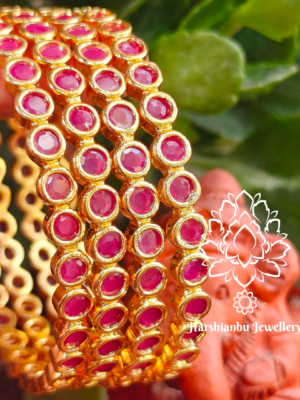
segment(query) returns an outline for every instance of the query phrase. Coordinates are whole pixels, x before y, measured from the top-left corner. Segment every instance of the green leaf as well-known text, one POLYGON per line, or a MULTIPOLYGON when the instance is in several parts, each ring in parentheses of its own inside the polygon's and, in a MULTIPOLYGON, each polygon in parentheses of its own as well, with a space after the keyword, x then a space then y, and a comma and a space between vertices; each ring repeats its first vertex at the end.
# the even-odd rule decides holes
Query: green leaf
POLYGON ((252 63, 261 62, 284 63, 288 64, 293 62, 296 56, 298 48, 298 29, 296 35, 283 39, 280 43, 270 39, 251 29, 243 28, 234 37, 242 46, 246 54, 247 62, 252 63))
POLYGON ((295 177, 299 178, 300 174, 299 149, 300 147, 300 117, 283 119, 273 118, 267 121, 261 126, 247 139, 239 146, 235 150, 232 156, 243 161, 266 171, 271 174, 286 177, 295 177))
POLYGON ((242 4, 232 16, 228 24, 232 29, 233 31, 239 26, 251 28, 273 40, 280 41, 296 34, 297 28, 300 22, 300 0, 249 0, 242 4))
POLYGON ((193 7, 189 13, 183 20, 179 28, 183 28, 188 31, 202 30, 209 29, 213 27, 221 22, 226 18, 233 12, 235 0, 207 0, 203 1, 200 1, 193 7))
POLYGON ((267 114, 247 103, 240 103, 238 105, 222 114, 214 116, 207 116, 201 115, 187 111, 183 111, 180 113, 191 120, 192 124, 201 129, 213 134, 234 142, 239 143, 245 140, 249 136, 268 118, 267 114))
POLYGON ((153 51, 151 55, 153 60, 157 62, 163 72, 164 78, 162 89, 173 96, 179 107, 185 109, 205 114, 219 113, 232 107, 238 100, 238 94, 244 75, 244 56, 239 46, 232 40, 221 36, 215 33, 202 31, 190 33, 180 32, 160 38, 154 46, 153 51))
POLYGON ((261 97, 258 102, 258 106, 265 110, 267 112, 276 116, 281 117, 300 116, 300 72, 299 72, 293 76, 289 79, 280 83, 274 87, 273 91, 268 95, 261 97))
MULTIPOLYGON (((146 0, 139 6, 137 10, 127 15, 126 16, 129 21, 132 25, 136 35, 144 39, 149 46, 156 38, 177 28, 182 18, 188 11, 191 1, 192 0, 146 0)), ((127 1, 121 0, 125 7, 127 1)))
POLYGON ((296 74, 299 70, 298 66, 294 64, 288 65, 260 64, 254 65, 246 65, 246 75, 241 87, 241 93, 244 97, 242 98, 253 99, 257 97, 262 94, 270 92, 274 86, 276 84, 296 74))

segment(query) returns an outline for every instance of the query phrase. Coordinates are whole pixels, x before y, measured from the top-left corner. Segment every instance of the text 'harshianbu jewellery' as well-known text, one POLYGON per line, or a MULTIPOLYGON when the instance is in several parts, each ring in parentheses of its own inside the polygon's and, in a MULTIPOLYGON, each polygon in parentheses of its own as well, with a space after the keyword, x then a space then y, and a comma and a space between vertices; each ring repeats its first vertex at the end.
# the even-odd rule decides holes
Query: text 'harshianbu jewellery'
MULTIPOLYGON (((29 272, 20 266, 24 258, 24 249, 13 237, 17 230, 17 222, 7 210, 10 203, 10 189, 4 185, 0 186, 0 262, 4 273, 0 293, 0 355, 7 364, 9 373, 19 378, 20 385, 34 393, 43 393, 66 387, 75 388, 98 385, 108 387, 125 386, 138 381, 146 383, 174 377, 200 354, 197 344, 205 334, 201 319, 210 309, 210 298, 200 287, 208 277, 209 261, 198 249, 206 238, 207 228, 204 218, 195 212, 193 206, 200 196, 200 187, 196 178, 183 168, 191 154, 190 144, 183 134, 171 129, 178 113, 176 104, 170 96, 158 90, 163 80, 158 66, 148 60, 148 49, 143 41, 133 36, 130 24, 120 20, 109 10, 98 8, 73 9, 47 8, 36 10, 3 7, 1 11, 0 32, 0 60, 7 90, 15 96, 16 121, 9 121, 14 132, 7 143, 16 160, 11 173, 19 187, 15 201, 24 215, 20 226, 22 234, 32 242, 28 255, 29 261, 35 275, 39 297, 32 293, 33 279, 29 272), (164 248, 165 234, 162 228, 150 220, 158 210, 160 200, 174 211, 165 229, 167 237, 176 248, 169 270, 179 283, 171 300, 175 316, 165 334, 159 327, 167 316, 167 306, 158 298, 167 281, 167 268, 156 259, 164 248), (149 151, 145 145, 133 138, 139 124, 154 137, 149 151), (145 180, 151 163, 164 174, 157 188, 145 180), (115 144, 111 154, 94 140, 99 132, 115 144), (124 235, 113 223, 120 211, 130 222, 124 235), (119 192, 104 182, 111 172, 124 184, 119 192), (135 256, 127 271, 119 263, 127 250, 135 256), (70 163, 64 158, 67 142, 75 147, 70 163), (139 102, 139 111, 125 99, 126 95, 139 102), (190 333, 190 323, 196 321, 199 329, 190 333), (45 235, 42 230, 43 204, 48 208, 43 224, 45 235), (43 306, 41 299, 45 301, 47 319, 41 315, 43 306), (130 285, 135 295, 125 296, 130 285)), ((5 174, 5 162, 1 160, 1 181, 5 174)))

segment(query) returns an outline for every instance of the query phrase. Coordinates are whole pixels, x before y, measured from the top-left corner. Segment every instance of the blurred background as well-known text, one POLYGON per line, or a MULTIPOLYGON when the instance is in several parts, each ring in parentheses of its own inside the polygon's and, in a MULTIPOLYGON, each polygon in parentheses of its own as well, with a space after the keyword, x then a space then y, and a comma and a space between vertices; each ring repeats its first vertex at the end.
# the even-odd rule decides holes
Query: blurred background
MULTIPOLYGON (((114 0, 90 1, 88 5, 82 0, 64 0, 63 5, 58 1, 42 0, 18 1, 19 6, 41 7, 46 6, 97 6, 106 7, 117 13, 119 17, 132 23, 134 33, 146 41, 150 49, 150 59, 158 64, 164 76, 164 82, 161 89, 174 97, 180 111, 174 128, 187 136, 192 144, 193 156, 187 167, 199 177, 214 167, 224 168, 235 175, 242 187, 252 195, 260 192, 272 210, 278 210, 281 223, 281 232, 285 232, 300 251, 300 55, 299 48, 300 0, 114 0)), ((34 398, 65 399, 106 399, 105 391, 95 388, 84 391, 62 392, 34 398)), ((148 145, 151 141, 151 136, 140 129, 136 137, 148 145)), ((156 183, 160 178, 159 172, 152 170, 148 178, 156 183)), ((2 134, 8 134, 8 129, 3 121, 0 126, 2 134)), ((111 149, 111 144, 100 136, 98 141, 111 149)), ((5 150, 1 152, 9 165, 12 161, 5 150)), ((4 182, 14 188, 14 184, 8 175, 4 182)), ((109 183, 119 188, 120 182, 111 178, 109 183)), ((12 206, 10 210, 17 217, 19 212, 12 206)), ((27 246, 21 235, 15 237, 27 246)), ((1 5, 12 5, 11 2, 1 2, 1 5)), ((28 400, 33 397, 27 394, 23 398, 28 400)), ((120 226, 126 222, 119 220, 120 226)), ((20 392, 16 398, 22 399, 20 392)), ((6 397, 13 400, 13 395, 6 397)))

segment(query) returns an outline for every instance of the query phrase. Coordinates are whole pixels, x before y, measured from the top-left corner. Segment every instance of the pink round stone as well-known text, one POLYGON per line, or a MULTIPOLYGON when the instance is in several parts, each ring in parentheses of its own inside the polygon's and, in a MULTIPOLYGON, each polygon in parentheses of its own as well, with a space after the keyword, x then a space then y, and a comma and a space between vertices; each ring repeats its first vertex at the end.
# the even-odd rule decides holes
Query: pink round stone
POLYGON ((0 325, 1 325, 5 324, 9 322, 9 318, 4 315, 1 316, 0 314, 0 325))
POLYGON ((81 25, 74 25, 74 26, 67 28, 67 33, 74 36, 83 36, 87 35, 91 33, 91 29, 87 26, 81 25))
POLYGON ((184 268, 183 275, 186 280, 191 282, 193 283, 198 282, 206 276, 208 271, 206 264, 205 266, 205 261, 204 261, 200 259, 196 259, 188 262, 184 268))
POLYGON ((114 32, 121 31, 127 29, 127 25, 126 24, 121 22, 122 23, 114 22, 108 22, 104 24, 103 23, 102 29, 109 32, 114 32))
POLYGON ((181 361, 186 360, 186 361, 195 355, 194 354, 193 352, 187 352, 189 353, 182 354, 182 355, 177 357, 177 361, 181 361))
POLYGON ((120 158, 122 166, 128 171, 134 173, 138 173, 143 171, 147 164, 147 156, 143 150, 137 147, 127 147, 122 153, 120 158))
POLYGON ((56 173, 49 175, 46 181, 46 189, 51 199, 56 200, 60 200, 64 199, 69 195, 71 188, 71 182, 69 178, 65 175, 60 173, 56 173))
POLYGON ((36 92, 32 92, 28 94, 23 98, 23 106, 26 111, 34 115, 41 115, 45 113, 48 110, 49 106, 49 102, 47 98, 44 94, 36 92))
POLYGON ((78 89, 80 85, 82 80, 80 76, 77 72, 73 70, 66 69, 64 70, 60 70, 55 76, 54 80, 57 86, 67 91, 72 91, 78 89))
POLYGON ((10 74, 16 79, 23 81, 27 81, 33 79, 36 73, 36 71, 35 67, 28 62, 22 61, 21 61, 14 63, 10 70, 10 74))
POLYGON ((171 106, 167 99, 160 97, 153 97, 148 101, 147 108, 148 111, 151 116, 159 120, 162 120, 168 118, 171 114, 171 106))
POLYGON ((131 369, 134 370, 139 369, 144 370, 152 365, 152 362, 146 361, 144 362, 142 362, 138 364, 131 369))
POLYGON ((157 70, 156 71, 153 67, 147 66, 140 66, 135 69, 133 74, 136 81, 142 84, 146 85, 150 85, 154 83, 158 79, 158 75, 157 70))
POLYGON ((57 60, 64 57, 67 53, 67 51, 66 47, 60 44, 56 43, 49 43, 47 44, 46 44, 40 48, 40 54, 44 57, 51 60, 57 60))
POLYGON ((178 202, 185 203, 189 199, 195 188, 194 185, 193 181, 189 178, 185 176, 177 176, 172 182, 170 186, 170 192, 174 200, 178 202))
POLYGON ((82 295, 74 295, 66 302, 64 310, 66 315, 70 317, 76 317, 85 314, 85 312, 89 309, 90 305, 90 300, 86 297, 82 295))
POLYGON ((74 357, 72 358, 71 358, 67 360, 61 364, 62 366, 70 368, 74 368, 78 366, 82 361, 83 360, 82 357, 74 357))
POLYGON ((107 161, 106 157, 104 153, 97 149, 89 149, 82 154, 80 161, 82 169, 88 174, 91 175, 99 175, 103 173, 106 168, 107 162, 107 161))
POLYGON ((25 11, 14 15, 14 18, 18 19, 25 18, 29 18, 35 15, 32 14, 34 13, 30 13, 25 11))
POLYGON ((108 71, 103 71, 101 72, 97 75, 95 80, 98 86, 102 89, 106 91, 111 92, 115 91, 119 89, 121 85, 121 80, 118 74, 117 74, 112 71, 106 70, 108 71))
POLYGON ((80 331, 76 331, 67 336, 64 342, 65 345, 68 346, 79 346, 83 343, 84 343, 87 338, 87 333, 79 330, 80 331))
POLYGON ((133 39, 129 39, 119 44, 119 48, 124 54, 129 55, 135 55, 140 54, 143 50, 143 45, 137 41, 133 39))
POLYGON ((7 27, 7 24, 3 22, 1 23, 0 24, 0 29, 3 29, 7 27))
POLYGON ((22 44, 23 43, 19 40, 12 38, 4 38, 0 40, 0 50, 5 51, 14 51, 20 48, 22 44))
POLYGON ((106 342, 106 343, 99 347, 98 352, 100 356, 106 356, 113 353, 115 354, 117 351, 121 349, 121 344, 120 340, 116 339, 106 342))
POLYGON ((121 292, 125 282, 124 276, 122 274, 118 273, 115 272, 108 275, 103 281, 101 285, 101 289, 102 293, 106 296, 114 296, 121 292))
POLYGON ((196 338, 202 333, 194 330, 190 331, 192 332, 188 332, 183 335, 182 338, 186 340, 190 339, 192 340, 196 340, 196 338))
POLYGON ((111 192, 107 190, 98 190, 91 196, 90 200, 90 204, 92 212, 96 215, 101 217, 105 217, 111 214, 114 210, 116 206, 116 199, 115 195, 111 192))
POLYGON ((108 363, 102 364, 94 369, 93 372, 94 374, 98 372, 109 372, 115 368, 116 364, 116 362, 112 362, 114 363, 108 363))
POLYGON ((101 318, 100 322, 100 326, 105 327, 103 328, 108 328, 120 323, 122 320, 124 316, 124 312, 122 309, 118 308, 113 308, 104 313, 104 314, 101 318))
POLYGON ((38 131, 34 138, 33 142, 35 147, 37 151, 44 155, 53 155, 57 153, 60 148, 60 144, 58 136, 52 131, 47 129, 43 129, 43 130, 38 131))
POLYGON ((54 222, 54 230, 55 234, 58 238, 59 239, 63 241, 70 241, 76 238, 80 231, 80 225, 78 220, 72 215, 68 213, 62 213, 57 216, 54 222))
POLYGON ((81 131, 88 131, 93 128, 96 122, 95 117, 93 113, 88 107, 82 106, 75 106, 71 111, 69 115, 69 119, 71 124, 77 129, 81 131))
POLYGON ((132 111, 128 106, 122 105, 115 105, 110 109, 109 114, 109 118, 112 124, 118 127, 119 128, 126 129, 132 126, 134 122, 135 118, 132 111))
POLYGON ((107 55, 108 54, 96 45, 91 45, 84 47, 81 51, 82 55, 86 58, 92 61, 101 61, 106 58, 107 55))
POLYGON ((151 349, 156 346, 159 342, 159 338, 155 336, 151 336, 153 337, 149 337, 140 342, 141 343, 137 346, 137 350, 140 351, 145 351, 151 349))
POLYGON ((160 308, 156 307, 151 307, 142 312, 142 313, 139 318, 139 324, 147 328, 154 325, 159 322, 159 321, 162 317, 162 312, 160 308))
POLYGON ((201 240, 204 230, 203 225, 198 221, 192 218, 190 218, 183 223, 180 230, 180 234, 182 238, 187 244, 192 245, 198 244, 201 240))
POLYGON ((149 213, 152 209, 154 205, 155 198, 154 194, 150 189, 146 188, 139 187, 139 188, 134 189, 131 195, 130 194, 129 202, 130 206, 135 213, 140 214, 145 214, 149 213))
POLYGON ((207 307, 207 300, 203 298, 198 298, 191 300, 187 305, 185 309, 185 314, 188 316, 194 316, 200 315, 204 313, 207 307))
POLYGON ((33 23, 26 26, 26 31, 32 34, 44 34, 52 31, 51 27, 45 23, 41 22, 36 22, 38 23, 33 23))
POLYGON ((156 268, 150 268, 145 272, 143 273, 140 279, 140 283, 142 288, 147 291, 151 291, 155 290, 162 281, 163 277, 163 276, 160 270, 156 268))
POLYGON ((84 277, 86 273, 87 269, 86 265, 81 259, 77 258, 70 258, 63 263, 61 269, 61 276, 64 281, 68 283, 74 283, 78 281, 84 277))
POLYGON ((164 139, 161 145, 161 150, 163 155, 167 160, 172 161, 180 161, 185 155, 185 146, 183 141, 179 137, 175 136, 171 136, 164 139))
POLYGON ((145 230, 140 234, 140 235, 138 239, 138 247, 141 252, 148 255, 155 254, 161 248, 162 244, 162 238, 160 233, 156 230, 150 228, 145 230))
POLYGON ((123 243, 121 235, 117 232, 113 231, 109 231, 100 237, 97 246, 98 253, 103 257, 106 258, 112 258, 118 255, 122 249, 123 247, 123 243))
POLYGON ((66 20, 74 17, 75 16, 77 15, 75 13, 71 13, 67 12, 69 13, 65 13, 58 15, 56 18, 55 16, 55 20, 66 20))

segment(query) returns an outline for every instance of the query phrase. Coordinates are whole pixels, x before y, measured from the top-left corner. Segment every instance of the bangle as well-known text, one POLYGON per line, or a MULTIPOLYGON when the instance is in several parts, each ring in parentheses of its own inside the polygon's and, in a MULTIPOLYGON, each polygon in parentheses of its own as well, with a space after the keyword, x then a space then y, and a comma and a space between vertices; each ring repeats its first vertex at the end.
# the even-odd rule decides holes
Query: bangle
MULTIPOLYGON (((209 311, 210 299, 200 286, 208 277, 209 260, 196 250, 206 237, 207 227, 204 218, 194 212, 193 206, 200 195, 200 186, 195 177, 183 169, 191 154, 190 144, 182 134, 171 129, 178 111, 174 102, 167 94, 157 91, 163 79, 157 66, 147 60, 148 50, 143 41, 131 35, 132 27, 106 9, 43 9, 39 12, 17 8, 1 8, 0 61, 3 67, 7 90, 15 96, 16 118, 23 128, 14 123, 17 134, 26 139, 27 154, 41 169, 37 182, 37 195, 49 208, 43 223, 44 233, 58 248, 51 261, 36 275, 40 296, 50 298, 54 288, 53 303, 58 316, 54 323, 51 337, 49 321, 38 315, 39 321, 44 321, 45 329, 39 339, 43 344, 51 342, 51 349, 41 364, 35 338, 29 335, 23 323, 20 330, 15 329, 16 323, 1 331, 0 355, 7 362, 9 373, 19 377, 21 386, 35 393, 52 391, 63 387, 124 386, 137 381, 147 383, 176 376, 180 370, 187 368, 200 351, 195 343, 203 338, 205 332, 200 319, 209 311), (156 296, 166 287, 167 270, 157 259, 164 247, 164 231, 150 220, 159 208, 159 200, 174 210, 165 232, 177 250, 171 262, 171 272, 179 284, 171 300, 176 316, 169 326, 171 335, 165 345, 164 335, 159 326, 166 318, 167 308, 156 296), (133 137, 139 124, 154 137, 150 151, 133 137), (152 162, 164 175, 157 188, 144 180, 152 162), (121 211, 130 221, 125 235, 111 223, 121 211), (111 154, 93 139, 99 131, 116 145, 111 154), (119 194, 104 182, 111 171, 123 184, 119 194), (8 350, 3 343, 13 333, 24 339, 21 345, 8 350), (128 249, 135 256, 134 261, 127 271, 118 264, 128 249), (70 165, 62 158, 68 141, 76 147, 70 165), (63 109, 56 123, 49 124, 55 104, 63 109), (124 303, 119 299, 126 294, 129 283, 136 293, 124 303), (140 103, 139 111, 129 102, 122 99, 125 93, 140 103), (20 350, 29 352, 29 362, 20 361, 20 355, 13 353, 20 350), (199 331, 189 335, 189 322, 198 321, 199 331), (47 77, 47 91, 38 87, 42 75, 47 77), (98 109, 82 101, 86 86, 89 99, 98 109), (49 286, 49 266, 55 281, 49 286), (80 245, 84 238, 86 251, 80 245), (85 235, 86 221, 90 227, 85 235), (78 197, 78 185, 83 187, 78 197)), ((22 232, 29 238, 37 218, 34 213, 42 203, 37 199, 33 187, 35 176, 24 179, 23 163, 28 163, 23 150, 20 163, 14 178, 22 187, 17 198, 23 199, 32 194, 36 200, 36 208, 23 207, 24 201, 16 200, 25 214, 22 232)), ((49 261, 53 251, 52 245, 39 234, 32 238, 30 264, 37 269, 37 255, 46 250, 49 261)), ((14 305, 20 297, 8 291, 7 273, 2 290, 14 305)), ((48 316, 54 322, 55 313, 47 299, 48 316)), ((5 306, 0 312, 11 312, 11 320, 16 322, 16 315, 5 306)), ((25 324, 32 326, 34 317, 30 315, 25 324)), ((14 262, 18 268, 22 261, 20 257, 14 262)), ((9 238, 15 235, 14 223, 9 238)), ((5 250, 1 240, 0 256, 5 250)), ((33 285, 28 285, 26 296, 31 290, 33 285)), ((36 165, 32 164, 32 171, 37 171, 36 165)))

